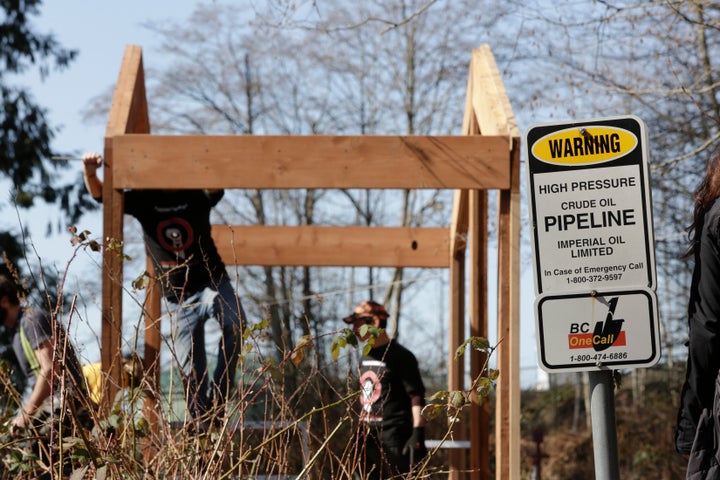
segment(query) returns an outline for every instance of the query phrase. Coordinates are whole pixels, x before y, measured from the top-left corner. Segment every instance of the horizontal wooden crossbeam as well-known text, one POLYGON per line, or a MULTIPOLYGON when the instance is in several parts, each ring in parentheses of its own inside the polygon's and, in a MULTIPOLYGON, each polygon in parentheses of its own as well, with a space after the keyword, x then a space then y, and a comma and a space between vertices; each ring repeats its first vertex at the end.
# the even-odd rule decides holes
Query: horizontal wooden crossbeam
POLYGON ((170 136, 129 134, 116 136, 112 139, 114 188, 152 189, 157 188, 240 188, 245 189, 340 188, 509 189, 509 138, 505 136, 237 136, 170 136))
POLYGON ((449 228, 440 228, 303 226, 237 226, 213 225, 212 235, 221 256, 227 265, 296 266, 363 266, 448 268, 450 259, 449 246, 449 228))

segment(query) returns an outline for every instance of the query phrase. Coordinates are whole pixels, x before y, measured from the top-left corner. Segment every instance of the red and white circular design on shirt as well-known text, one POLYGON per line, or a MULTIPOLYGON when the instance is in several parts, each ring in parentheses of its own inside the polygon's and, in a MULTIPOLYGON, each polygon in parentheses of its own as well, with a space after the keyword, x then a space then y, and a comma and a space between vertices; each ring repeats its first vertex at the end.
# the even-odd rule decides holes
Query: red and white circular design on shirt
POLYGON ((188 221, 182 218, 172 218, 158 223, 156 233, 157 240, 161 247, 168 251, 175 252, 182 252, 186 250, 192 245, 194 238, 193 228, 188 221))
POLYGON ((376 372, 370 370, 363 373, 360 378, 361 392, 360 401, 363 406, 369 406, 375 403, 380 398, 381 390, 381 385, 376 372))

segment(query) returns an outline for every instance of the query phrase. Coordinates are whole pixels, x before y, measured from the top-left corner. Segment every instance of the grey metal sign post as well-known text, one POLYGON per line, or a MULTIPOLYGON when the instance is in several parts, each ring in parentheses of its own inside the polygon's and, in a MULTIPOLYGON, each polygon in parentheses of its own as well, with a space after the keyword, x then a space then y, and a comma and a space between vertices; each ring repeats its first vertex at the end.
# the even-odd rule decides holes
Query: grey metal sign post
POLYGON ((655 258, 645 125, 635 116, 624 116, 593 119, 568 123, 550 123, 532 126, 525 135, 528 159, 527 182, 529 195, 536 298, 535 309, 539 365, 548 373, 589 371, 591 392, 591 409, 596 480, 615 480, 619 477, 613 389, 613 370, 619 368, 650 367, 660 359, 659 320, 657 313, 655 258))

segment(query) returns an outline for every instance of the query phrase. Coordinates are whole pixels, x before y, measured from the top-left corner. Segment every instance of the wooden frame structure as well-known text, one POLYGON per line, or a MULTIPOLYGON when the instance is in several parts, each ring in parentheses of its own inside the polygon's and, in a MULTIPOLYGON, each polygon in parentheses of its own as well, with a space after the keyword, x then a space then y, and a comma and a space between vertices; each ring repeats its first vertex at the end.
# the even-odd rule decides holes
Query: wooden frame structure
MULTIPOLYGON (((106 129, 103 198, 104 239, 113 239, 104 248, 102 294, 102 366, 107 378, 120 379, 122 316, 122 259, 113 245, 123 240, 124 189, 168 188, 167 164, 173 164, 172 188, 236 188, 251 189, 328 188, 408 188, 455 189, 453 215, 448 228, 277 226, 213 226, 213 237, 227 265, 379 266, 450 268, 450 304, 448 388, 452 390, 466 389, 463 363, 452 360, 456 349, 468 335, 488 336, 487 281, 488 276, 487 247, 488 225, 487 190, 498 190, 498 282, 497 315, 499 344, 497 362, 500 374, 496 391, 496 478, 520 478, 519 308, 520 189, 519 132, 490 48, 484 45, 472 52, 462 136, 151 136, 141 48, 133 45, 126 47, 106 129), (467 297, 470 331, 465 331, 467 297)), ((451 451, 449 478, 490 479, 489 446, 489 412, 487 404, 470 408, 468 432, 456 431, 456 440, 469 434, 470 452, 451 451), (471 473, 460 472, 467 463, 471 473)), ((146 294, 145 360, 147 374, 159 386, 160 302, 158 291, 152 286, 146 294)), ((470 362, 471 379, 478 375, 484 359, 474 352, 470 362)), ((105 399, 113 399, 116 382, 107 382, 105 399)))

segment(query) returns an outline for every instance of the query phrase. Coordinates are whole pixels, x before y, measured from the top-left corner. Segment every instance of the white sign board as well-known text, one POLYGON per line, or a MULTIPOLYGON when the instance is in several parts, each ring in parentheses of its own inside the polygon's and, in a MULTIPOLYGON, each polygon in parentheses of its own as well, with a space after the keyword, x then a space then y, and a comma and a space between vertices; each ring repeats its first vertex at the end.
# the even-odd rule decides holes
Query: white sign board
POLYGON ((645 125, 635 116, 623 116, 572 122, 535 125, 528 130, 525 141, 528 151, 528 182, 535 280, 538 351, 541 367, 547 371, 576 371, 634 366, 650 366, 659 360, 657 301, 654 291, 656 280, 652 215, 645 125), (622 329, 614 336, 604 330, 609 325, 622 329), (622 323, 614 319, 623 314, 622 323), (603 302, 614 309, 602 308, 603 302))
POLYGON ((626 287, 655 287, 655 268, 652 218, 644 127, 636 117, 617 117, 570 124, 548 124, 532 127, 525 138, 528 149, 528 180, 533 236, 532 242, 534 259, 536 294, 553 292, 584 291, 626 287))
POLYGON ((542 295, 536 299, 538 342, 544 346, 539 352, 540 367, 547 372, 578 371, 635 367, 650 367, 660 359, 660 343, 658 325, 656 293, 648 288, 628 291, 604 292, 601 296, 583 293, 563 295, 542 295))

